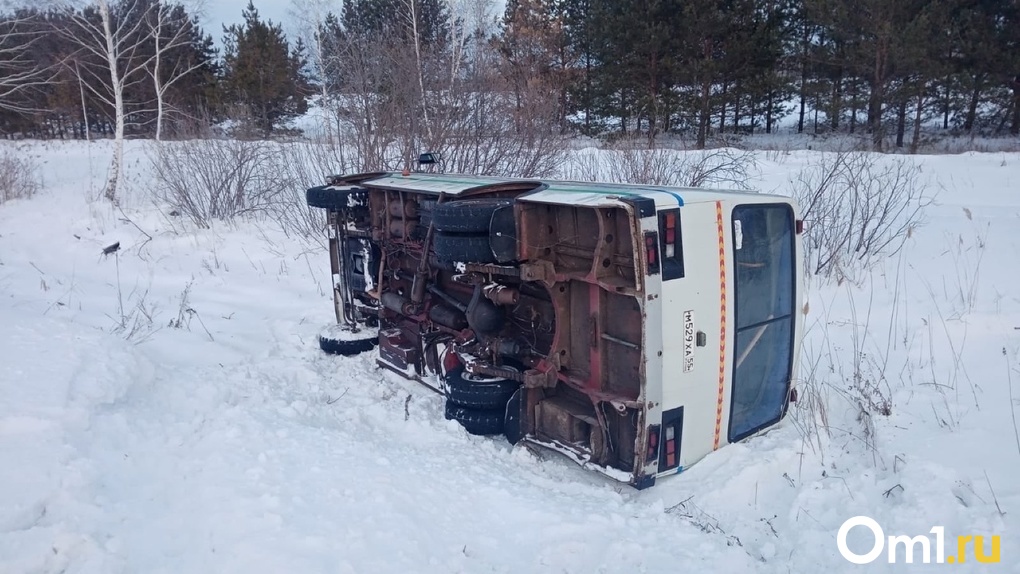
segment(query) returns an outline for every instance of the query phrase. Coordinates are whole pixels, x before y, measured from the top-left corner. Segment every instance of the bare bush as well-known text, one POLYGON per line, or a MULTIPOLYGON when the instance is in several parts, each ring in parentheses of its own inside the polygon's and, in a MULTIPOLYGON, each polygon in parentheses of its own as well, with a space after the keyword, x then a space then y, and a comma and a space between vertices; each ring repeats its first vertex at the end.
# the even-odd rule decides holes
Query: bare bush
POLYGON ((239 215, 261 216, 272 212, 282 202, 282 196, 291 185, 286 174, 276 169, 277 146, 271 142, 217 139, 195 140, 154 144, 151 156, 157 183, 156 193, 158 198, 201 227, 208 227, 211 221, 229 219, 239 215))
POLYGON ((39 186, 37 178, 37 167, 31 159, 17 154, 5 148, 0 154, 0 203, 19 198, 31 198, 38 190, 39 186))
POLYGON ((211 342, 215 342, 214 337, 205 325, 200 315, 192 306, 190 300, 190 291, 194 281, 189 281, 186 285, 181 294, 179 300, 178 314, 176 318, 169 321, 168 327, 176 329, 184 329, 190 331, 192 318, 197 318, 203 330, 209 338, 211 342))
MULTIPOLYGON (((117 309, 116 316, 107 315, 113 322, 110 332, 122 336, 125 340, 138 344, 147 340, 159 329, 154 327, 154 318, 158 311, 157 305, 148 301, 149 287, 141 290, 136 286, 127 294, 126 301, 121 282, 120 261, 120 252, 115 250, 110 252, 115 260, 117 309)), ((107 257, 107 250, 104 250, 104 257, 107 257)))
MULTIPOLYGON (((864 447, 879 464, 882 456, 876 446, 876 418, 893 415, 894 395, 888 376, 901 360, 891 356, 893 331, 872 322, 885 319, 875 314, 873 283, 866 299, 862 300, 860 291, 856 286, 845 284, 847 313, 834 316, 823 300, 819 311, 810 310, 806 304, 803 309, 806 330, 801 354, 800 373, 797 381, 798 399, 791 417, 808 447, 824 456, 827 439, 848 437, 864 447)), ((898 291, 900 278, 898 274, 895 279, 898 291)))
POLYGON ((544 177, 556 173, 565 158, 566 138, 553 127, 553 110, 533 106, 525 112, 516 113, 508 94, 469 91, 451 96, 455 100, 443 110, 471 110, 447 117, 437 115, 442 122, 444 137, 436 146, 444 161, 444 168, 450 172, 513 177, 544 177))
POLYGON ((457 53, 468 54, 458 65, 465 71, 463 80, 449 82, 449 87, 437 92, 441 105, 436 105, 432 115, 433 130, 426 143, 442 153, 446 170, 463 173, 516 177, 545 177, 554 174, 563 162, 568 138, 561 132, 559 120, 560 106, 558 95, 561 87, 549 76, 489 44, 472 44, 461 34, 462 45, 457 53))
POLYGON ((349 35, 327 36, 323 64, 328 87, 332 88, 340 86, 339 78, 343 78, 347 93, 334 93, 322 101, 336 125, 327 126, 329 132, 333 130, 355 150, 358 161, 355 171, 370 171, 403 167, 409 159, 393 153, 393 144, 397 133, 406 123, 401 109, 406 103, 402 97, 410 82, 392 82, 396 76, 386 65, 388 44, 363 35, 356 30, 349 35))
POLYGON ((752 153, 734 148, 721 148, 691 151, 665 148, 642 148, 618 144, 614 149, 584 151, 575 154, 562 173, 565 178, 578 181, 604 181, 662 186, 701 187, 748 189, 748 181, 756 163, 752 153))
POLYGON ((201 139, 154 144, 150 155, 157 181, 156 198, 200 227, 207 227, 214 220, 227 220, 240 216, 250 216, 270 220, 286 234, 325 246, 325 219, 321 209, 307 207, 304 191, 309 187, 325 183, 326 175, 354 172, 355 163, 348 148, 334 138, 318 138, 307 141, 282 144, 275 142, 243 140, 201 139))
POLYGON ((326 247, 326 222, 323 210, 307 206, 305 198, 306 188, 324 183, 327 175, 349 173, 355 170, 355 163, 350 150, 340 141, 326 137, 283 146, 274 158, 274 168, 285 182, 286 188, 281 191, 279 202, 274 209, 274 219, 284 233, 311 241, 326 247))
POLYGON ((336 124, 327 126, 352 149, 357 171, 373 171, 413 169, 419 152, 438 152, 443 161, 437 168, 448 172, 523 177, 547 176, 555 172, 564 156, 567 138, 560 130, 558 90, 531 77, 519 83, 506 67, 506 57, 483 29, 456 17, 446 26, 434 28, 435 19, 422 13, 420 4, 400 2, 387 24, 377 30, 337 27, 323 37, 319 57, 327 96, 323 100, 336 124))
POLYGON ((806 223, 805 254, 807 264, 813 273, 842 280, 856 281, 860 274, 882 258, 894 255, 916 227, 923 223, 923 211, 932 201, 922 177, 920 166, 907 158, 894 158, 863 152, 840 152, 822 154, 819 160, 797 173, 791 180, 792 193, 799 203, 802 216, 806 223))

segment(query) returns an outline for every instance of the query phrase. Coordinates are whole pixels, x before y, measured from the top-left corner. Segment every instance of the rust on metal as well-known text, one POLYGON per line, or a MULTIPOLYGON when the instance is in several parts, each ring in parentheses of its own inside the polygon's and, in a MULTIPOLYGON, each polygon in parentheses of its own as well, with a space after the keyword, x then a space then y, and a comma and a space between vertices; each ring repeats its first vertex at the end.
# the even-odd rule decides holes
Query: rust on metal
POLYGON ((341 271, 338 224, 339 213, 335 210, 327 210, 327 228, 333 298, 336 321, 339 325, 343 320, 343 304, 341 292, 342 287, 340 275, 341 271))

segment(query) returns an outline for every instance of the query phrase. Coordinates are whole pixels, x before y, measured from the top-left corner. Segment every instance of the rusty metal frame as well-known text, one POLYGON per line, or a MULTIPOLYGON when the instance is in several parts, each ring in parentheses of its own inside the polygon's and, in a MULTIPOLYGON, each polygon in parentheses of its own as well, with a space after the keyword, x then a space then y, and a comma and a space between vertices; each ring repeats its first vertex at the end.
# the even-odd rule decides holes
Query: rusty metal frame
POLYGON ((342 274, 345 269, 340 260, 341 255, 339 222, 340 216, 339 210, 329 209, 327 213, 327 230, 330 261, 331 277, 335 316, 337 324, 345 323, 346 315, 342 293, 345 281, 342 274))

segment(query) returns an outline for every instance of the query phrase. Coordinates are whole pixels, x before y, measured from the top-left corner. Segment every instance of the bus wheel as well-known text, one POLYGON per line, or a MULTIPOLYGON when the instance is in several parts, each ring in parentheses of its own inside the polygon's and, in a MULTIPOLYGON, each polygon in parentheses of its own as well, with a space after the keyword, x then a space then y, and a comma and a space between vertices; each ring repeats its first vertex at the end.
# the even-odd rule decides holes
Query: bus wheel
MULTIPOLYGON (((462 365, 448 371, 444 379, 448 403, 458 406, 474 409, 504 409, 510 398, 520 385, 518 382, 508 379, 468 373, 462 365)), ((506 367, 515 370, 513 367, 506 367)))
POLYGON ((373 350, 378 342, 378 330, 374 328, 363 328, 355 332, 350 327, 339 325, 332 325, 324 330, 319 336, 319 345, 321 350, 327 353, 344 356, 353 356, 373 350))
POLYGON ((445 418, 449 420, 455 420, 463 426, 468 433, 475 435, 495 435, 503 433, 505 413, 504 409, 474 409, 458 406, 446 401, 445 418))

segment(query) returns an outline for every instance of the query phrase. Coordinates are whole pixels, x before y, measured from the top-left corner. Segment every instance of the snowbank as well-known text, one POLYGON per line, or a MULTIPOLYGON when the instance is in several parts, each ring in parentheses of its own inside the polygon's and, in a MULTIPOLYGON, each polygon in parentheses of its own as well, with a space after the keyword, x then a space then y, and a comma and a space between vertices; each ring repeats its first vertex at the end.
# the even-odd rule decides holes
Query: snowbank
MULTIPOLYGON (((579 468, 558 455, 471 436, 443 417, 441 397, 377 369, 371 357, 339 358, 319 354, 315 338, 332 317, 327 255, 264 225, 220 224, 209 230, 186 229, 152 202, 143 142, 131 142, 123 212, 96 200, 110 146, 98 144, 35 144, 24 148, 47 167, 38 197, 0 204, 0 572, 650 572, 654 571, 765 572, 851 571, 836 549, 835 535, 844 520, 859 513, 874 517, 889 534, 922 534, 941 524, 949 537, 967 533, 1002 536, 1002 564, 981 571, 1017 571, 1020 455, 1013 413, 1020 409, 1020 300, 1016 267, 1020 216, 1020 153, 918 157, 939 194, 924 226, 914 230, 904 249, 861 286, 810 284, 801 398, 792 416, 770 433, 720 450, 684 473, 641 493, 579 468), (119 253, 104 257, 100 250, 119 240, 119 253), (892 406, 888 417, 874 411, 884 399, 892 406)), ((782 192, 789 178, 818 152, 759 152, 760 189, 782 192)), ((899 571, 882 558, 867 571, 899 571)), ((867 536, 851 536, 851 547, 864 549, 867 536)))

